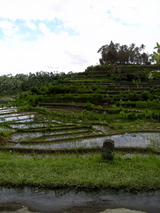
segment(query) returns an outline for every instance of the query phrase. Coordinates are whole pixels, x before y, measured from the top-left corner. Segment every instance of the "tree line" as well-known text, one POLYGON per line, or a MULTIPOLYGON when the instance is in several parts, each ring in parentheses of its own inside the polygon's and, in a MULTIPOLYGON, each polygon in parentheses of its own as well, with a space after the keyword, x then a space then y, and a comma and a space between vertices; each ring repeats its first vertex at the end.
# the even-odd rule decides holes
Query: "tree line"
POLYGON ((25 74, 17 74, 14 76, 10 75, 12 74, 4 75, 0 76, 0 96, 8 95, 12 95, 30 90, 32 87, 32 89, 36 87, 36 88, 40 88, 45 85, 50 84, 55 84, 71 76, 73 74, 70 72, 67 74, 63 73, 51 72, 40 71, 40 72, 25 74))
POLYGON ((107 44, 102 46, 97 52, 101 54, 101 58, 99 60, 101 65, 116 64, 142 64, 146 65, 151 63, 151 55, 145 52, 144 53, 145 46, 143 43, 140 47, 136 46, 133 42, 130 46, 125 45, 121 45, 118 43, 114 43, 111 41, 109 45, 107 44))

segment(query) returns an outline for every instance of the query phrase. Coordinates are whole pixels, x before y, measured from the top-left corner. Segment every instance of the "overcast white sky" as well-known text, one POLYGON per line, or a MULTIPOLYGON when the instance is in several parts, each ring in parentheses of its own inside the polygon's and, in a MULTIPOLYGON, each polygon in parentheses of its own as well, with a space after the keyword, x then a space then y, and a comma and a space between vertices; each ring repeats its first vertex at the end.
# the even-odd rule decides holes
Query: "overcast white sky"
POLYGON ((145 52, 152 53, 157 42, 160 42, 160 0, 0 0, 0 75, 6 74, 33 73, 41 70, 50 72, 55 71, 68 73, 69 71, 78 72, 83 72, 89 66, 99 64, 99 60, 100 54, 96 53, 102 45, 109 44, 111 40, 115 43, 125 44, 129 45, 134 42, 137 46, 144 44, 146 47, 145 52))

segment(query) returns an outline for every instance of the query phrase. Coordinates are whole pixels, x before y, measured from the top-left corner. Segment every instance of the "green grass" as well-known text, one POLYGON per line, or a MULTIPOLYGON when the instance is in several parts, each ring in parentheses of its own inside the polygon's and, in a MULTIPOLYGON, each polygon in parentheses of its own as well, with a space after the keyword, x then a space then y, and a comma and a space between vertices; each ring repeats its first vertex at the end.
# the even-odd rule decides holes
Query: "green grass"
POLYGON ((43 155, 30 155, 22 156, 14 153, 4 152, 0 152, 0 185, 9 187, 34 186, 42 188, 73 188, 86 189, 103 188, 123 189, 129 191, 136 191, 160 189, 160 158, 152 154, 145 156, 137 155, 133 157, 125 157, 121 154, 115 153, 113 162, 104 162, 101 158, 101 154, 90 154, 83 156, 78 154, 62 155, 51 155, 47 156, 43 155))

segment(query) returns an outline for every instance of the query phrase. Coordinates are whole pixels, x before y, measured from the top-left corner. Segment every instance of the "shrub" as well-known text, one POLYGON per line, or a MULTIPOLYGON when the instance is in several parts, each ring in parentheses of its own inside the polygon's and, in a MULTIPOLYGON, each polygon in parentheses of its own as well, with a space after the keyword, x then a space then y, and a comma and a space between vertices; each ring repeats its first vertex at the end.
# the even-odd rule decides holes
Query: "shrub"
POLYGON ((93 103, 102 104, 104 100, 103 97, 104 96, 98 93, 97 93, 93 95, 93 103))

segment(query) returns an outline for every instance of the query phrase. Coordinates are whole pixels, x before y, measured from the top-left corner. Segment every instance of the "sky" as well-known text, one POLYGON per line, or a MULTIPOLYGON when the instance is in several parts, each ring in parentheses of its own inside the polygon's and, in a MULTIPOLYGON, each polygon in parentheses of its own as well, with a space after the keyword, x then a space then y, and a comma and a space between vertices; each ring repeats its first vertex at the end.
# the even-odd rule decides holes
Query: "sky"
POLYGON ((6 75, 10 74, 14 75, 23 73, 24 74, 33 73, 41 71, 64 73, 73 72, 84 72, 87 67, 99 64, 100 54, 97 53, 98 49, 105 44, 109 44, 111 40, 115 43, 130 45, 132 42, 139 46, 143 43, 146 47, 145 52, 152 53, 157 42, 160 42, 160 0, 0 0, 0 75, 6 75))

